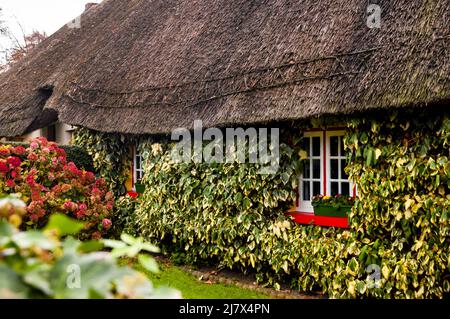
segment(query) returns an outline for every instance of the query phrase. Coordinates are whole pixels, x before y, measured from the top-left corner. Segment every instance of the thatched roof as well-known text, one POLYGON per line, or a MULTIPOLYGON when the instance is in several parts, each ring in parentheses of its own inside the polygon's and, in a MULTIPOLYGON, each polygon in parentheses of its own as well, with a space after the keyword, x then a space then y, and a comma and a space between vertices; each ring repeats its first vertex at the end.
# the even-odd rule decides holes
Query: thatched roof
POLYGON ((381 29, 369 29, 366 24, 367 0, 272 0, 105 0, 100 4, 90 9, 82 16, 81 30, 64 27, 48 39, 25 59, 0 77, 0 135, 18 135, 42 122, 42 108, 57 110, 61 121, 102 131, 116 131, 128 133, 166 133, 177 127, 192 127, 194 119, 203 119, 205 127, 233 123, 242 124, 303 118, 325 114, 348 113, 372 109, 416 106, 421 107, 449 100, 449 2, 445 0, 379 0, 382 13, 381 29))

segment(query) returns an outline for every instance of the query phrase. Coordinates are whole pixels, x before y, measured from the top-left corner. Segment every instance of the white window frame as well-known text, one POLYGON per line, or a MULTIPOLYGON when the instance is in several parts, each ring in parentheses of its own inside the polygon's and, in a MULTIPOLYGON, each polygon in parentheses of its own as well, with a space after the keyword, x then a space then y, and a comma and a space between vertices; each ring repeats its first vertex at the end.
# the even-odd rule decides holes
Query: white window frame
POLYGON ((310 156, 309 152, 312 148, 311 144, 313 139, 310 139, 310 150, 308 150, 308 159, 310 162, 310 178, 304 179, 302 175, 300 176, 299 191, 299 198, 298 209, 302 211, 302 212, 306 212, 313 213, 313 208, 311 200, 307 201, 303 200, 303 181, 310 181, 310 192, 312 195, 313 189, 313 181, 319 181, 320 185, 321 191, 323 191, 324 163, 324 158, 323 138, 324 136, 323 131, 312 131, 304 133, 304 137, 320 137, 320 180, 313 179, 313 165, 312 163, 314 159, 319 159, 319 157, 310 156))
POLYGON ((140 173, 141 178, 141 180, 144 174, 143 160, 142 156, 137 148, 135 148, 134 153, 133 173, 133 183, 134 183, 133 187, 135 191, 135 185, 138 184, 139 180, 138 179, 138 173, 140 173), (138 167, 138 157, 140 157, 140 167, 138 167))
POLYGON ((331 195, 331 182, 339 182, 339 189, 338 194, 342 194, 341 182, 349 182, 349 196, 353 196, 353 192, 354 186, 348 179, 331 179, 331 159, 338 159, 338 176, 340 175, 341 169, 341 159, 346 159, 345 155, 342 156, 340 153, 341 149, 341 146, 339 142, 338 149, 338 156, 331 156, 331 137, 339 137, 343 138, 345 134, 345 131, 326 131, 326 157, 327 163, 326 168, 327 168, 326 172, 327 194, 325 195, 331 195))
MULTIPOLYGON (((321 167, 320 173, 321 193, 323 195, 331 195, 331 182, 350 182, 349 196, 357 196, 357 190, 354 184, 350 180, 336 179, 331 180, 331 159, 339 159, 339 173, 341 170, 341 159, 345 159, 345 156, 340 155, 340 143, 338 147, 338 156, 331 156, 330 138, 334 136, 339 136, 343 137, 345 134, 344 130, 323 130, 319 131, 308 131, 304 133, 304 137, 320 137, 321 145, 320 159, 321 167), (324 192, 324 184, 327 191, 324 192), (327 168, 324 171, 324 165, 327 168), (326 160, 326 165, 323 164, 326 160), (326 153, 324 155, 324 148, 326 153)), ((312 181, 316 181, 312 176, 313 171, 312 160, 314 159, 318 159, 318 157, 312 157, 309 153, 311 146, 309 151, 308 149, 308 159, 310 161, 310 178, 305 179, 304 180, 302 174, 299 179, 298 205, 297 210, 304 213, 309 213, 313 214, 314 210, 310 200, 308 201, 303 200, 303 181, 311 181, 310 191, 312 196, 313 193, 312 181)), ((341 184, 339 184, 339 193, 342 193, 341 184)))

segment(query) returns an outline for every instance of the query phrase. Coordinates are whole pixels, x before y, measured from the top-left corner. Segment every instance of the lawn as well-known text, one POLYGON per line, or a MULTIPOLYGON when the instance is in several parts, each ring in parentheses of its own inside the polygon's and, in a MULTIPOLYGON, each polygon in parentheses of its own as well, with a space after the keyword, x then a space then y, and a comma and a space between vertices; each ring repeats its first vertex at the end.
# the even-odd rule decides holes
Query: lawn
POLYGON ((195 277, 176 266, 170 265, 160 265, 161 271, 159 274, 148 273, 148 275, 156 287, 161 286, 168 286, 179 290, 182 294, 183 298, 190 299, 261 299, 270 298, 269 296, 253 290, 242 288, 232 285, 217 283, 207 283, 199 281, 195 277))

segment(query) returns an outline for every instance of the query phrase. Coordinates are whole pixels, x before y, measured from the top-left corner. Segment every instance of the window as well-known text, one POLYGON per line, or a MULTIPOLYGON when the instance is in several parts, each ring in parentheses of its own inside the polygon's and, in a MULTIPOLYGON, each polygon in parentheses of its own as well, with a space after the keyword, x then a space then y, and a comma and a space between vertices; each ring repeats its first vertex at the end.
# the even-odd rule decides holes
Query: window
POLYGON ((349 182, 348 177, 344 170, 346 166, 346 159, 343 142, 344 131, 316 131, 314 132, 306 132, 303 141, 303 149, 307 151, 308 157, 304 162, 302 174, 300 178, 299 191, 299 201, 298 208, 303 212, 313 212, 313 208, 311 204, 312 197, 316 195, 335 195, 340 194, 348 196, 356 194, 353 191, 353 185, 349 182))
POLYGON ((327 132, 327 154, 328 162, 327 169, 328 167, 328 172, 327 176, 329 176, 328 183, 328 188, 329 190, 328 195, 335 196, 333 195, 341 194, 346 196, 350 196, 351 192, 351 184, 348 179, 348 175, 346 174, 344 169, 347 165, 346 160, 343 141, 343 132, 342 135, 337 135, 338 133, 331 132, 327 132))
POLYGON ((134 162, 134 184, 140 184, 142 180, 144 172, 143 163, 143 159, 141 154, 138 149, 135 151, 134 162))
POLYGON ((322 132, 311 132, 305 134, 303 141, 303 149, 307 151, 309 157, 304 162, 302 175, 300 179, 300 209, 307 211, 312 211, 311 200, 312 197, 323 192, 324 163, 323 162, 324 158, 323 151, 324 153, 323 144, 323 136, 322 132))

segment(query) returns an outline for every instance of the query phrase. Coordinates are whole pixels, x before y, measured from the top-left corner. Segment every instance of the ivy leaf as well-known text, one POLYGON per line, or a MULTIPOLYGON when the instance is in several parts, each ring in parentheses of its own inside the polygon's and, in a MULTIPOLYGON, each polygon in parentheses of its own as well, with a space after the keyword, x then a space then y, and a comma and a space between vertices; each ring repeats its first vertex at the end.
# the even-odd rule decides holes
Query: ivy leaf
POLYGON ((382 273, 384 278, 387 280, 389 277, 390 271, 389 269, 385 264, 382 268, 382 273))
POLYGON ((245 197, 243 201, 243 209, 246 210, 252 206, 252 204, 251 200, 247 197, 245 197))
POLYGON ((298 154, 300 158, 300 160, 304 160, 308 159, 308 153, 304 150, 300 150, 298 154))
POLYGON ((382 153, 382 152, 381 150, 377 148, 375 151, 375 158, 377 161, 380 157, 382 153))

